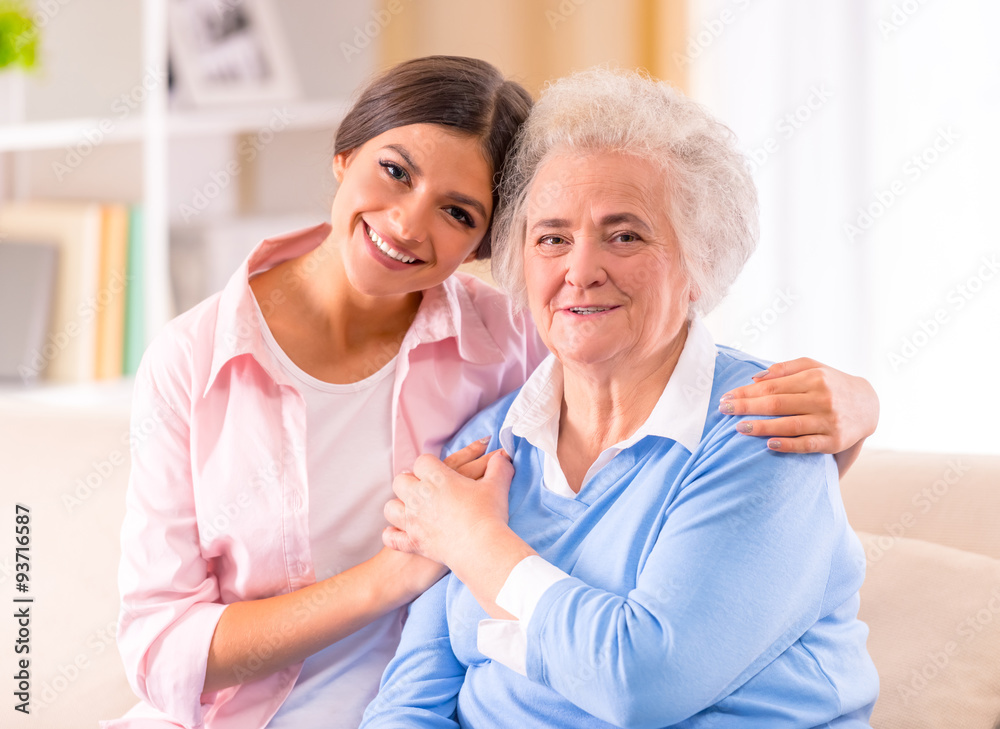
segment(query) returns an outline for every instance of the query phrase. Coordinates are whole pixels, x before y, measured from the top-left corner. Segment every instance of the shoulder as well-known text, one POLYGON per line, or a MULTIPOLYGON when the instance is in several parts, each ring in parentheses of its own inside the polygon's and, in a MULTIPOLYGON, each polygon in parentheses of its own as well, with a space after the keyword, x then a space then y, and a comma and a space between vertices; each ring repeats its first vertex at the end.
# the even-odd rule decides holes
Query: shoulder
POLYGON ((751 384, 751 377, 761 371, 768 368, 773 362, 727 346, 716 345, 717 349, 713 387, 713 396, 718 392, 719 397, 727 391, 735 387, 751 384))
POLYGON ((494 402, 472 417, 455 435, 446 445, 442 452, 447 455, 466 446, 475 440, 489 436, 491 440, 487 450, 494 450, 501 447, 499 439, 499 433, 508 412, 521 389, 520 387, 494 402))
POLYGON ((525 343, 537 339, 537 334, 528 310, 517 310, 505 293, 475 276, 464 272, 457 272, 451 277, 458 292, 465 297, 498 345, 503 350, 505 343, 525 343))
POLYGON ((751 377, 771 365, 771 361, 728 347, 718 346, 710 398, 698 458, 702 465, 711 463, 714 468, 720 467, 723 461, 753 471, 771 473, 773 478, 813 479, 818 485, 827 483, 836 470, 832 457, 824 454, 787 454, 770 451, 766 444, 766 439, 742 434, 735 430, 740 422, 767 419, 771 416, 736 416, 721 413, 718 406, 722 395, 734 388, 752 383, 751 377))

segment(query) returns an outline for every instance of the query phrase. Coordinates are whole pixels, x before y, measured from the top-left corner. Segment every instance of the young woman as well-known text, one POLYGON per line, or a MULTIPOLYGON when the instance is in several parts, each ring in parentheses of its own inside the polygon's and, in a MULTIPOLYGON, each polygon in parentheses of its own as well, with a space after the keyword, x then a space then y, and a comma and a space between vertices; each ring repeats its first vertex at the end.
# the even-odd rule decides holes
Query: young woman
MULTIPOLYGON (((497 178, 509 146, 531 103, 528 93, 480 60, 432 56, 394 66, 365 89, 337 132, 333 168, 339 183, 328 224, 263 241, 222 291, 173 321, 148 349, 137 377, 133 409, 132 470, 122 537, 120 649, 130 682, 143 701, 124 718, 104 726, 277 727, 356 727, 397 644, 405 605, 442 575, 443 568, 429 560, 380 548, 384 505, 392 496, 392 478, 423 452, 436 453, 457 428, 486 405, 521 385, 546 352, 526 313, 515 313, 503 295, 472 277, 453 273, 462 262, 490 256, 490 220, 497 201, 497 178)), ((867 382, 799 360, 777 378, 744 389, 722 405, 729 411, 791 416, 759 423, 754 435, 805 436, 774 441, 780 451, 810 448, 844 450, 874 430, 867 382), (779 396, 753 411, 758 395, 779 396), (866 411, 842 403, 861 401, 866 411)), ((486 444, 473 444, 451 462, 464 463, 483 453, 486 444)), ((485 468, 482 458, 466 467, 470 475, 485 468)))

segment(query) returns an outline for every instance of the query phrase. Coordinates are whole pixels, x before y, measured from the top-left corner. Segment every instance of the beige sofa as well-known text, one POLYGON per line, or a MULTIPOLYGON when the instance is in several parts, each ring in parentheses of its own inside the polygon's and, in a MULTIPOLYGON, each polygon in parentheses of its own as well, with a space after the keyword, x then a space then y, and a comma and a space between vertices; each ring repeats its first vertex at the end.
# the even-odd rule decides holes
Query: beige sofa
POLYGON ((10 673, 13 620, 0 617, 0 644, 3 648, 3 692, 8 701, 1 708, 0 726, 53 729, 96 729, 98 719, 122 715, 136 700, 126 681, 114 640, 118 601, 116 580, 120 533, 128 471, 128 408, 119 404, 103 412, 85 401, 79 409, 54 402, 23 402, 7 396, 0 401, 0 451, 4 475, 0 485, 0 536, 5 546, 0 552, 0 596, 6 609, 14 592, 10 560, 14 503, 22 503, 31 509, 31 663, 31 715, 14 717, 9 702, 10 673))
MULTIPOLYGON (((936 456, 868 451, 846 479, 843 491, 853 525, 863 532, 871 569, 862 593, 862 616, 871 625, 870 650, 880 671, 883 691, 872 722, 878 729, 994 729, 1000 709, 1000 457, 936 456)), ((27 504, 32 514, 32 698, 36 703, 30 716, 17 718, 17 726, 53 729, 94 728, 98 719, 119 716, 135 702, 112 641, 117 607, 116 571, 127 474, 127 399, 95 415, 94 408, 68 409, 55 397, 49 406, 0 398, 0 444, 5 473, 1 485, 3 524, 12 524, 13 503, 27 504)), ((0 554, 0 594, 8 605, 14 591, 12 564, 5 549, 0 554)), ((0 645, 11 646, 15 627, 11 619, 0 620, 0 645)))
POLYGON ((865 546, 868 568, 859 614, 870 626, 869 651, 880 673, 881 690, 871 724, 879 729, 1000 729, 1000 456, 942 455, 869 451, 844 478, 841 489, 849 517, 865 546))

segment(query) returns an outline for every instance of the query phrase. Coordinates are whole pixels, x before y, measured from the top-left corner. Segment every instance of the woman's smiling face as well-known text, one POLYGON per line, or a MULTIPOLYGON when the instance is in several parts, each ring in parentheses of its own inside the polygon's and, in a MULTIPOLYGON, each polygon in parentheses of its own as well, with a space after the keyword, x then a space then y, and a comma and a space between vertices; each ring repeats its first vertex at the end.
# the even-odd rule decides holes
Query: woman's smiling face
POLYGON ((397 295, 428 289, 442 282, 464 262, 473 259, 489 223, 492 212, 492 171, 476 137, 431 124, 416 124, 390 129, 348 153, 334 157, 334 172, 340 184, 332 206, 331 220, 348 279, 358 292, 374 296, 397 295))
POLYGON ((668 186, 661 170, 647 160, 615 152, 558 153, 540 166, 528 195, 524 268, 529 307, 545 344, 565 364, 620 367, 659 361, 683 341, 692 291, 673 229, 667 215, 668 186))

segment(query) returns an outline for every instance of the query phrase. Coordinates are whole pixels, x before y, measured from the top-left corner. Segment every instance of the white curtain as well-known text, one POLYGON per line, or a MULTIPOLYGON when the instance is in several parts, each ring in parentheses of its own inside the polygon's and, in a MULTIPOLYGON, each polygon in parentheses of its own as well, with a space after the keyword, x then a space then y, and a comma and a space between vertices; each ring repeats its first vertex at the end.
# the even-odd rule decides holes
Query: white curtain
POLYGON ((727 299, 708 320, 718 340, 775 360, 806 355, 869 378, 879 392, 883 413, 873 445, 895 449, 1000 453, 1000 377, 1000 80, 1000 45, 993 38, 1000 23, 1000 2, 986 0, 693 0, 685 62, 691 67, 691 92, 734 130, 753 161, 761 202, 761 244, 727 299))

